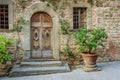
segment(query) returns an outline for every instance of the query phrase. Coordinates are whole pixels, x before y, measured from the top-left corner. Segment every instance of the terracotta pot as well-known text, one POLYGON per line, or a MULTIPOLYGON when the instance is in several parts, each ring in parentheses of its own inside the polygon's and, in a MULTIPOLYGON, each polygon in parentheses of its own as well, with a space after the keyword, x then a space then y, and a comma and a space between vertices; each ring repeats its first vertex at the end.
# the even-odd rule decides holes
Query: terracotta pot
POLYGON ((92 54, 86 54, 82 53, 82 55, 84 62, 85 65, 96 65, 97 56, 98 56, 96 53, 92 54))
POLYGON ((92 54, 86 54, 82 53, 82 55, 84 63, 83 67, 82 67, 84 71, 88 72, 95 71, 101 71, 101 68, 97 67, 96 63, 97 57, 98 55, 96 53, 92 54))

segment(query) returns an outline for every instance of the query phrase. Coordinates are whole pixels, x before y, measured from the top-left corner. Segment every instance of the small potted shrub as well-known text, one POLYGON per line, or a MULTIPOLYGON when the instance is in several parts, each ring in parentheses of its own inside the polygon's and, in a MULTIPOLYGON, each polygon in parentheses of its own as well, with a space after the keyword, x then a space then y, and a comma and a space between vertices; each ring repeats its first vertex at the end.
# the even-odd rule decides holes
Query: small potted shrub
POLYGON ((12 40, 5 37, 4 36, 0 35, 0 76, 4 74, 1 74, 1 73, 4 73, 7 72, 7 69, 9 69, 7 67, 6 62, 11 59, 11 56, 9 55, 9 52, 7 47, 12 43, 12 40), (7 69, 6 68, 7 68, 7 69))
POLYGON ((100 70, 97 66, 96 64, 97 56, 98 56, 96 52, 98 46, 104 46, 102 41, 103 39, 107 39, 107 35, 104 29, 95 29, 89 30, 86 28, 80 28, 80 30, 76 30, 72 32, 72 34, 76 40, 77 45, 77 49, 80 53, 81 51, 81 54, 83 58, 84 64, 83 68, 85 71, 89 71, 100 70))

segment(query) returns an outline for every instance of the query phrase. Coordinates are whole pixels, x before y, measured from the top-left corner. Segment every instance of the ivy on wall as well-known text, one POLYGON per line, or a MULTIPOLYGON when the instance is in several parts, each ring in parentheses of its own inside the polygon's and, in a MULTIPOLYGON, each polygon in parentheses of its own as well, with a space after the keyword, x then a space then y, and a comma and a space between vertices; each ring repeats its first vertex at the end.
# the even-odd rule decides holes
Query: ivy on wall
MULTIPOLYGON (((48 6, 52 5, 53 7, 54 5, 54 10, 56 10, 60 8, 62 4, 66 3, 67 2, 71 2, 68 0, 39 0, 42 2, 48 2, 48 6)), ((32 1, 35 1, 33 0, 11 0, 16 4, 18 4, 16 5, 24 9, 25 7, 29 5, 32 1)), ((101 6, 102 4, 102 2, 103 4, 105 0, 73 0, 74 3, 76 3, 80 1, 88 2, 89 4, 94 5, 95 2, 96 4, 96 6, 101 6)))
POLYGON ((88 4, 89 3, 93 6, 102 7, 103 6, 103 2, 104 4, 106 0, 88 0, 88 4))

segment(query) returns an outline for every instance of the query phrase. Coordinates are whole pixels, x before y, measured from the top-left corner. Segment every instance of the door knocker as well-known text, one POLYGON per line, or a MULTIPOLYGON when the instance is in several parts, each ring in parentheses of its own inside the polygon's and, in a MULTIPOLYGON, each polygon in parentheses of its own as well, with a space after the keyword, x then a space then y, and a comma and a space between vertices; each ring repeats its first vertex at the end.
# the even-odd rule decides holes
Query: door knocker
POLYGON ((35 41, 39 40, 38 32, 37 29, 35 29, 34 34, 34 40, 37 40, 35 41))

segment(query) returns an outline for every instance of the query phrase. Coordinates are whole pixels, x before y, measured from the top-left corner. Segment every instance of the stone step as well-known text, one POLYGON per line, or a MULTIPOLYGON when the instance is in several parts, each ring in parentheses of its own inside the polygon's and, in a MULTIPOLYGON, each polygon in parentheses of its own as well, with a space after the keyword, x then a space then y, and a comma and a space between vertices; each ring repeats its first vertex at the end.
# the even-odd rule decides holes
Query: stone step
POLYGON ((37 67, 50 66, 61 66, 62 64, 62 62, 60 61, 42 61, 38 62, 21 62, 20 66, 23 67, 37 67))
POLYGON ((45 67, 26 67, 26 68, 18 66, 15 66, 12 70, 9 75, 11 77, 13 77, 16 76, 14 77, 19 76, 27 76, 36 75, 40 75, 47 74, 56 73, 69 72, 70 70, 69 66, 67 65, 69 64, 65 64, 61 66, 57 66, 45 67))
POLYGON ((47 61, 59 61, 59 60, 52 58, 47 58, 49 59, 45 58, 41 59, 43 58, 39 59, 26 59, 22 61, 30 62, 34 62, 47 61))

